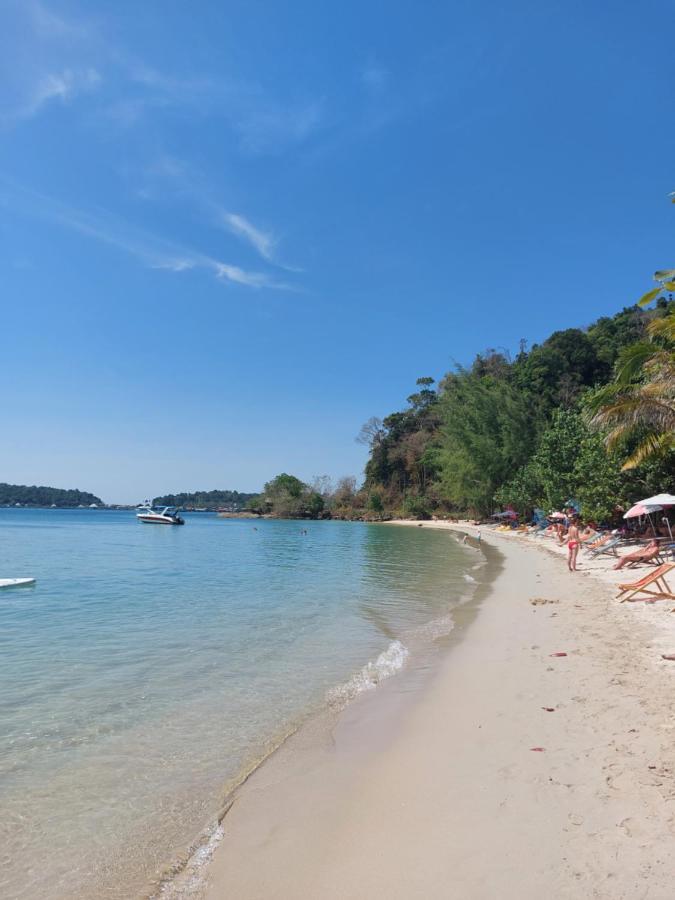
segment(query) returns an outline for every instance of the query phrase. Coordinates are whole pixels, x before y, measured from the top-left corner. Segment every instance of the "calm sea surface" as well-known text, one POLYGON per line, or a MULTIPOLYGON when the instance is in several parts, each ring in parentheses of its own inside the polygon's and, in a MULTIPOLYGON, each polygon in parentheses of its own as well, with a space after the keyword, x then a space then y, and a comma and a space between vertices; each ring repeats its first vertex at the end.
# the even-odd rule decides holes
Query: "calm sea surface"
POLYGON ((227 520, 204 514, 187 515, 184 528, 137 524, 133 512, 0 509, 0 577, 36 576, 36 587, 0 591, 0 896, 4 898, 131 898, 148 891, 150 883, 216 820, 228 790, 294 726, 328 704, 339 705, 423 655, 432 640, 452 627, 449 612, 467 590, 475 557, 446 533, 354 523, 227 520))

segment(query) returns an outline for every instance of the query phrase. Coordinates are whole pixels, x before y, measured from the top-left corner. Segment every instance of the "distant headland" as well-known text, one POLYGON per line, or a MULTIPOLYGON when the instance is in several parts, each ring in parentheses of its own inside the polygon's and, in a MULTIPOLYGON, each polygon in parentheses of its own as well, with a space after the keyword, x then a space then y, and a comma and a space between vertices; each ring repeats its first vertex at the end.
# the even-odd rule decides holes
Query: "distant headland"
POLYGON ((13 485, 5 483, 0 483, 0 506, 52 507, 59 508, 98 507, 105 505, 101 499, 91 493, 73 489, 64 489, 45 486, 39 486, 13 485))

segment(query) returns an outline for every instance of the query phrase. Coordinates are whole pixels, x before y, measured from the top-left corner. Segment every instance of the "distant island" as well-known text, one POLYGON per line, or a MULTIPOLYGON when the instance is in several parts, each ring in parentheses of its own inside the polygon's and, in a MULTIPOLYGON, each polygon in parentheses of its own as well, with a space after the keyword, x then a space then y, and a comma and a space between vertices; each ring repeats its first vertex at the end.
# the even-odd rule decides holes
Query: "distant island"
POLYGON ((199 491, 190 493, 186 492, 161 496, 153 499, 153 506, 178 506, 185 509, 204 510, 223 510, 229 512, 239 512, 247 508, 250 501, 258 495, 251 493, 244 493, 228 490, 214 490, 210 491, 199 491))
POLYGON ((5 483, 0 483, 0 506, 16 506, 70 508, 97 506, 104 506, 103 501, 98 497, 88 492, 84 492, 74 489, 65 489, 43 486, 12 485, 5 483))

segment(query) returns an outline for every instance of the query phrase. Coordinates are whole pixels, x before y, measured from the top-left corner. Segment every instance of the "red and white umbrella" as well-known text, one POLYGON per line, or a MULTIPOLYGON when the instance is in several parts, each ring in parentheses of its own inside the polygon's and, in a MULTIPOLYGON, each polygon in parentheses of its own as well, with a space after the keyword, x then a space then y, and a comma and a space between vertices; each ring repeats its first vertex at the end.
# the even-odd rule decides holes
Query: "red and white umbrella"
POLYGON ((653 504, 648 504, 644 502, 639 502, 632 507, 624 514, 623 518, 625 519, 644 516, 649 516, 651 513, 656 512, 662 509, 661 505, 653 504))

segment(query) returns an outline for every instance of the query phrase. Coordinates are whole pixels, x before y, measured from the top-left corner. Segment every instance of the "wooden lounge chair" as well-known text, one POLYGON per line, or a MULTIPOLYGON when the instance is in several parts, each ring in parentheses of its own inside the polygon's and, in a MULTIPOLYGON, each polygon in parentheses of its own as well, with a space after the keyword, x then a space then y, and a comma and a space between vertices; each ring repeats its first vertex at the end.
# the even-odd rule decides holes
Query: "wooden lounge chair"
POLYGON ((665 577, 671 570, 675 569, 675 563, 665 563, 647 575, 633 583, 619 584, 619 593, 617 597, 621 602, 641 600, 652 602, 656 599, 668 599, 675 600, 675 595, 670 588, 665 577), (635 595, 640 593, 649 595, 646 597, 636 597, 635 595))
POLYGON ((613 568, 619 570, 626 566, 632 568, 642 563, 652 563, 659 566, 663 561, 661 557, 661 550, 657 542, 652 542, 647 546, 621 556, 613 568))
POLYGON ((589 554, 594 557, 605 554, 616 556, 616 549, 623 539, 619 536, 615 536, 610 538, 607 542, 600 543, 597 547, 589 550, 589 554))
POLYGON ((605 544, 611 539, 612 535, 609 532, 600 536, 596 533, 596 534, 582 541, 581 542, 581 547, 587 551, 592 551, 605 544))

